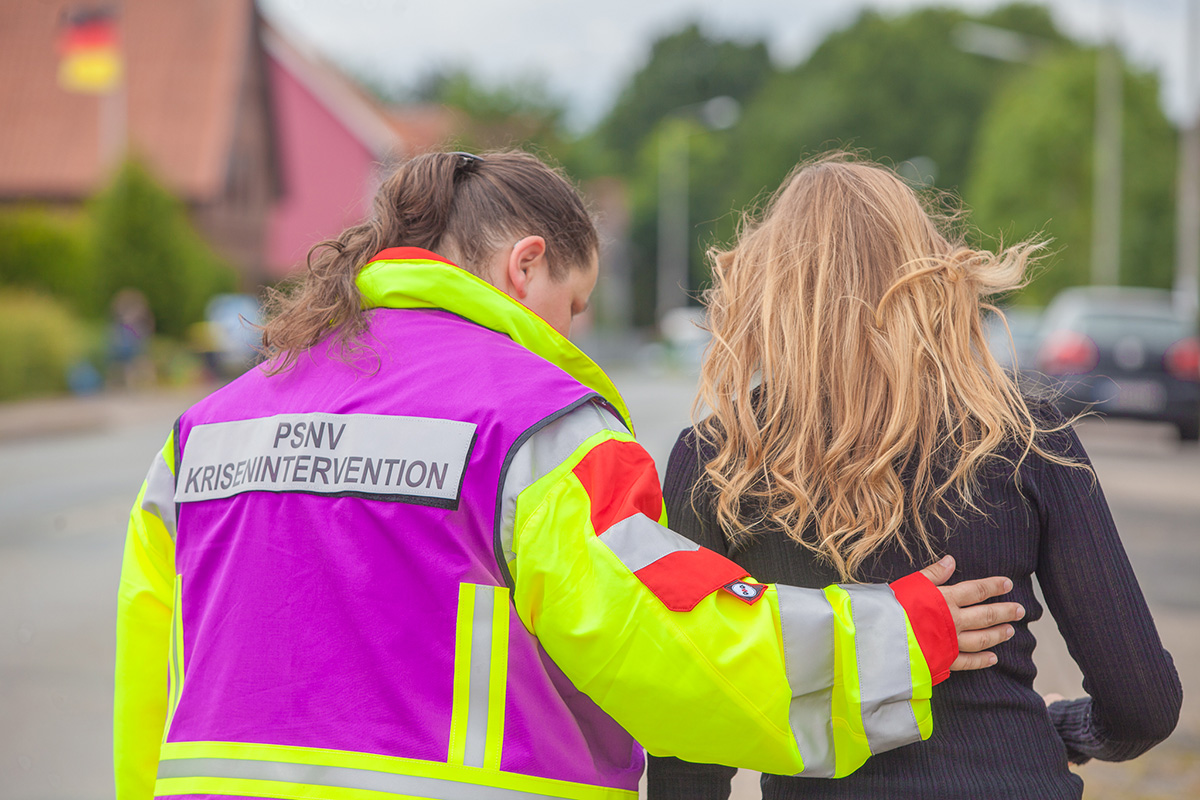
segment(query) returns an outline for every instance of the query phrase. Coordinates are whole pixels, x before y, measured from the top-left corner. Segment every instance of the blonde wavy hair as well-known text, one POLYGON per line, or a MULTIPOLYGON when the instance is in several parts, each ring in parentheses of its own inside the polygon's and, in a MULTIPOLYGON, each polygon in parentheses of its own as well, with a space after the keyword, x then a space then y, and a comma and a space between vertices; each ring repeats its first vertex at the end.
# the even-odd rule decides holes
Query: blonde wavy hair
POLYGON ((1059 463, 1072 463, 1043 449, 1038 435, 1064 426, 1045 428, 1031 413, 1013 379, 987 351, 980 309, 1000 313, 986 298, 1018 289, 1045 244, 1029 241, 994 252, 972 249, 948 232, 959 215, 925 202, 892 170, 838 151, 797 167, 770 201, 761 218, 744 220, 740 238, 730 250, 711 250, 713 282, 705 297, 713 340, 703 366, 694 414, 706 407, 712 411, 695 429, 716 455, 704 466, 719 523, 733 544, 767 522, 835 566, 843 580, 852 580, 865 559, 887 545, 898 544, 911 559, 913 546, 931 558, 936 555, 926 521, 975 510, 981 467, 1016 442, 1019 463, 1031 452, 1059 463))

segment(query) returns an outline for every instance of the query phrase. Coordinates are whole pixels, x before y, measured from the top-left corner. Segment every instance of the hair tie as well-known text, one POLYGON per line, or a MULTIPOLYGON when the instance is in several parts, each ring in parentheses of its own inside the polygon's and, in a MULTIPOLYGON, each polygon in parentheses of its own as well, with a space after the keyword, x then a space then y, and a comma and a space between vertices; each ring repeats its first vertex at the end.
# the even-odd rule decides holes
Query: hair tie
POLYGON ((460 176, 468 176, 475 173, 484 160, 481 156, 463 151, 450 152, 449 155, 456 157, 454 173, 455 180, 460 176))

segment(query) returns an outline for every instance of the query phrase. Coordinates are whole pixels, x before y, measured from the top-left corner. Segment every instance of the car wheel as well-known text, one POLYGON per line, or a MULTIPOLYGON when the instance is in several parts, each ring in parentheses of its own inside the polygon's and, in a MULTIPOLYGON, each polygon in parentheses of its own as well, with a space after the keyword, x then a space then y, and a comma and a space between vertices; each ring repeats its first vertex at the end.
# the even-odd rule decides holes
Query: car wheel
POLYGON ((1180 441, 1185 442, 1195 442, 1200 441, 1200 420, 1196 419, 1177 423, 1178 433, 1180 441))

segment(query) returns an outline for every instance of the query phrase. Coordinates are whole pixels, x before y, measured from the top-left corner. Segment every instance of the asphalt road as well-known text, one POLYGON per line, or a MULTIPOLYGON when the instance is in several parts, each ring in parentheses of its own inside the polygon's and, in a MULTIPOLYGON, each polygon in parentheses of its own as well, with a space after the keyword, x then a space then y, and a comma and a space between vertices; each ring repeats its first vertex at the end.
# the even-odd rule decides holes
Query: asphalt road
MULTIPOLYGON (((115 594, 127 511, 153 454, 162 444, 173 418, 191 398, 185 394, 102 399, 91 403, 0 409, 0 798, 15 800, 86 800, 111 796, 110 729, 115 594), (53 411, 59 422, 46 425, 44 418, 53 411)), ((1087 421, 1081 431, 1166 644, 1173 653, 1186 687, 1200 685, 1200 449, 1179 447, 1167 427, 1087 421)), ((1187 699, 1179 731, 1161 747, 1130 765, 1084 767, 1090 797, 1194 797, 1200 794, 1200 717, 1187 699)), ((686 374, 627 371, 612 375, 629 403, 642 440, 663 468, 678 431, 687 424, 694 378, 686 374)), ((1079 694, 1079 678, 1051 623, 1039 623, 1039 690, 1079 694)), ((754 775, 742 773, 737 780, 735 797, 757 797, 754 775)))

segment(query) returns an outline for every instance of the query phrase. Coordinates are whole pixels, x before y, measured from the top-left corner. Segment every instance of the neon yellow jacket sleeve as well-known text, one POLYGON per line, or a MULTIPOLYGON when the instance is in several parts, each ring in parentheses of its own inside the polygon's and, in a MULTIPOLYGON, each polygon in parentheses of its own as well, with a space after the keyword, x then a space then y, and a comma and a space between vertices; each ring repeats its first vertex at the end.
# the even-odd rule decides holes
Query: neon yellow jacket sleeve
POLYGON ((114 767, 117 800, 139 800, 152 797, 168 710, 170 647, 175 590, 174 525, 174 437, 170 437, 155 459, 131 511, 118 594, 114 712, 114 767))
MULTIPOLYGON (((876 753, 930 736, 931 671, 904 609, 887 586, 832 586, 822 590, 758 584, 735 564, 662 527, 665 515, 655 467, 646 452, 598 408, 586 406, 543 428, 521 449, 506 478, 501 540, 514 586, 514 603, 521 619, 568 677, 653 754, 756 769, 771 773, 828 777, 847 775, 876 753)), ((956 641, 937 641, 936 664, 958 654, 956 641)))

